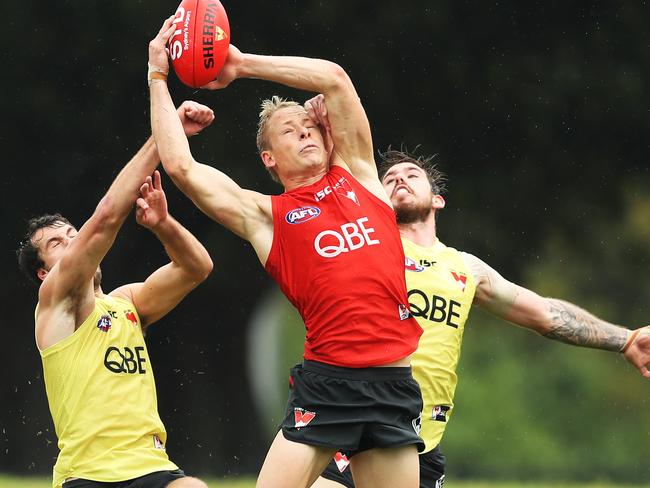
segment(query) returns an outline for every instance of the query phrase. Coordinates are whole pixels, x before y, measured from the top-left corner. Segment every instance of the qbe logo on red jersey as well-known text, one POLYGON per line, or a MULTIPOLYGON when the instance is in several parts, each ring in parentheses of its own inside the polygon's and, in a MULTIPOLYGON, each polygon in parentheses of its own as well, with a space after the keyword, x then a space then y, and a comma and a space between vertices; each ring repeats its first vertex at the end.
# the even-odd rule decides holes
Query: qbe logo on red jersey
POLYGON ((327 258, 332 258, 344 253, 358 249, 366 245, 370 246, 380 244, 380 240, 371 238, 376 229, 363 225, 368 221, 368 217, 363 217, 353 222, 344 224, 337 230, 326 230, 319 233, 316 237, 314 243, 315 249, 320 256, 327 258))

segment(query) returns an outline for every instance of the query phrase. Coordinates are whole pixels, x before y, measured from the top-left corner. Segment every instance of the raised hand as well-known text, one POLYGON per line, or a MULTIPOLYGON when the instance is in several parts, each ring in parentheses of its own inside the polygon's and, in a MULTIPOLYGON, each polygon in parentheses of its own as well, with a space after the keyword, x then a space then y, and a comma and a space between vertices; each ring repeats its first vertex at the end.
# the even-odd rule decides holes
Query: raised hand
POLYGON ((197 134, 212 123, 215 117, 213 110, 206 106, 193 101, 186 101, 181 104, 177 110, 180 119, 182 123, 185 134, 189 137, 197 134))
POLYGON ((644 377, 650 379, 650 371, 648 368, 650 365, 650 326, 647 326, 633 331, 628 342, 623 351, 623 353, 627 360, 635 366, 644 377))
POLYGON ((152 230, 168 217, 168 211, 166 197, 161 184, 161 176, 157 169, 154 173, 154 177, 148 176, 140 188, 140 196, 136 202, 136 222, 146 228, 152 230))
POLYGON ((304 107, 309 117, 320 127, 327 153, 331 158, 333 147, 333 140, 331 134, 331 127, 326 106, 324 100, 324 95, 320 94, 308 100, 304 103, 304 107))
POLYGON ((177 26, 172 23, 175 16, 172 15, 164 21, 163 25, 154 39, 149 42, 149 72, 159 72, 167 75, 169 71, 169 63, 168 58, 169 54, 168 47, 168 42, 177 26))
POLYGON ((238 78, 239 68, 243 59, 243 56, 240 50, 231 44, 229 47, 227 59, 222 69, 215 80, 201 87, 205 89, 214 90, 225 88, 227 86, 233 81, 238 78))

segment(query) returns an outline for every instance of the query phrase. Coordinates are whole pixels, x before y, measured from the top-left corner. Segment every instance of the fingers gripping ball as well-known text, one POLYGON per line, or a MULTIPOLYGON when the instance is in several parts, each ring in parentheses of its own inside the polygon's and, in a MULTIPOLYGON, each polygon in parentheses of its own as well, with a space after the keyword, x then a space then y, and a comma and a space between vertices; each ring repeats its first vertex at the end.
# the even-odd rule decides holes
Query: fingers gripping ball
POLYGON ((172 23, 177 27, 169 41, 169 49, 173 68, 181 82, 196 89, 215 79, 225 63, 230 42, 230 30, 227 15, 221 3, 217 0, 184 0, 180 3, 172 23))

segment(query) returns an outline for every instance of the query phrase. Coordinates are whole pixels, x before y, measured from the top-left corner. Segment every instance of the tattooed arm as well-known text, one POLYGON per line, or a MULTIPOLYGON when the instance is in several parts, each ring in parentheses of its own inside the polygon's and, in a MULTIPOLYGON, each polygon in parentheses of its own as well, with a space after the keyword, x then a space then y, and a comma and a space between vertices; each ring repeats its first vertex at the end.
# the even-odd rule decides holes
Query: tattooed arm
POLYGON ((630 330, 604 321, 575 305, 562 300, 550 298, 542 298, 547 309, 548 319, 551 327, 549 331, 542 334, 546 337, 570 344, 601 349, 618 352, 622 350, 631 334, 630 330))
POLYGON ((562 300, 542 297, 532 291, 515 284, 505 279, 495 270, 471 254, 463 253, 465 260, 472 271, 477 285, 473 303, 495 315, 515 324, 535 331, 547 338, 574 345, 624 353, 626 357, 645 377, 650 378, 650 371, 646 368, 650 363, 650 327, 645 327, 634 331, 605 321, 575 305, 562 300))

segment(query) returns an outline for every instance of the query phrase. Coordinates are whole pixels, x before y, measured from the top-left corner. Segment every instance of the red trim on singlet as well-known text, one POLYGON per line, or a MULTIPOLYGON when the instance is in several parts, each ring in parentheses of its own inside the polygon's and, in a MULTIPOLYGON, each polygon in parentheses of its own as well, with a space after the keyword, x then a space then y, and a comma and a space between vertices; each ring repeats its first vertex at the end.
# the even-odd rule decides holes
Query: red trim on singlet
POLYGON ((267 272, 276 280, 287 297, 299 311, 307 331, 303 358, 343 367, 369 367, 391 363, 411 354, 416 349, 421 330, 415 319, 403 316, 409 312, 404 272, 404 255, 393 209, 365 188, 344 168, 334 165, 323 178, 314 184, 292 190, 272 198, 274 236, 266 267, 267 272))

